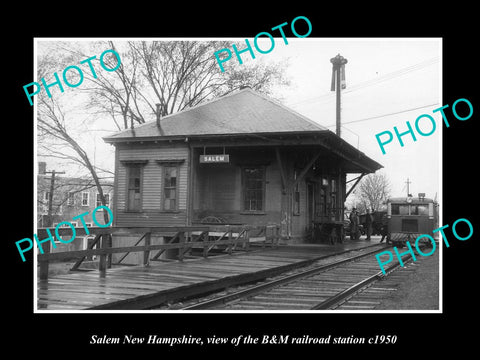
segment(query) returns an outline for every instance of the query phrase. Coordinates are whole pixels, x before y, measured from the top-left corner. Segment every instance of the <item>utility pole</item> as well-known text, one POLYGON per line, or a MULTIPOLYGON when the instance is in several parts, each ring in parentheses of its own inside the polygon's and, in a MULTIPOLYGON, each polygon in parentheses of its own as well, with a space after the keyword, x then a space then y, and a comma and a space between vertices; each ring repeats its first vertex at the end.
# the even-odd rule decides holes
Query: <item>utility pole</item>
POLYGON ((341 136, 341 89, 346 87, 344 83, 342 86, 342 80, 345 81, 345 64, 349 61, 339 54, 333 58, 331 58, 332 68, 332 80, 331 91, 336 91, 336 135, 341 136))
POLYGON ((50 187, 49 199, 47 217, 47 222, 46 226, 44 223, 44 227, 51 227, 53 224, 53 218, 52 214, 53 210, 53 196, 54 192, 55 176, 57 174, 65 174, 65 172, 57 172, 54 170, 50 171, 46 171, 45 173, 50 173, 52 174, 51 178, 50 187))
POLYGON ((410 196, 409 185, 411 182, 410 182, 408 177, 406 182, 407 186, 407 197, 408 197, 410 196))
MULTIPOLYGON (((63 174, 66 172, 57 172, 54 170, 51 171, 46 171, 42 173, 44 174, 51 173, 50 191, 49 195, 48 204, 47 220, 47 224, 43 224, 44 228, 52 227, 53 223, 53 218, 52 214, 53 206, 53 199, 55 180, 55 174, 63 174)), ((41 280, 44 280, 48 278, 48 274, 49 270, 48 262, 46 262, 40 265, 40 273, 39 275, 41 280)), ((42 245, 43 253, 50 253, 51 249, 51 244, 49 241, 42 245)))

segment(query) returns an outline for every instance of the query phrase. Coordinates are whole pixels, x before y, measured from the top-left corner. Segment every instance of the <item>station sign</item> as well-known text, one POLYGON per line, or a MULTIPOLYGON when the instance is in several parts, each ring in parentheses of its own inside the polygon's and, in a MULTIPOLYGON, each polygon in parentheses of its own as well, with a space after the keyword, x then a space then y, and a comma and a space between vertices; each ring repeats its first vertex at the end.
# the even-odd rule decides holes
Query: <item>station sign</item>
POLYGON ((220 154, 216 155, 200 155, 200 160, 199 158, 200 163, 229 163, 229 155, 227 154, 220 154))

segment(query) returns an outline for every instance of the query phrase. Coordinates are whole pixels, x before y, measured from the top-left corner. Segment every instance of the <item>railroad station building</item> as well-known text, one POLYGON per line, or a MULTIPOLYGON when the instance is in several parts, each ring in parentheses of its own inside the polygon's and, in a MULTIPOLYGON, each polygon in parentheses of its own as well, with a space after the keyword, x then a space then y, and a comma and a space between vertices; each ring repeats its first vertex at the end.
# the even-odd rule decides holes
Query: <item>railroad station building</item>
POLYGON ((336 234, 329 232, 313 232, 329 224, 341 224, 344 219, 344 204, 346 197, 346 177, 348 173, 364 174, 373 173, 382 166, 326 128, 269 98, 247 87, 230 94, 202 104, 105 137, 105 141, 115 146, 115 174, 113 206, 114 226, 126 227, 183 226, 214 222, 257 225, 280 224, 282 240, 294 242, 310 241, 325 242, 336 234))

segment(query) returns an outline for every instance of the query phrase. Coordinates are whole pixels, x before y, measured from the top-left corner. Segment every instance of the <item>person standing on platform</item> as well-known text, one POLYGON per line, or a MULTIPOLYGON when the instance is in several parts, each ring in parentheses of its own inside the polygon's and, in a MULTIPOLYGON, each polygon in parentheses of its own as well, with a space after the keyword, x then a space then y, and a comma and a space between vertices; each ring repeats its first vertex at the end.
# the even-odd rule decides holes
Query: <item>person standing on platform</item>
POLYGON ((386 237, 386 243, 389 244, 388 231, 388 221, 387 214, 383 214, 382 217, 381 221, 382 223, 380 232, 381 232, 382 237, 380 241, 381 244, 386 237))
POLYGON ((366 226, 366 232, 367 238, 366 236, 366 241, 370 241, 371 239, 372 228, 373 222, 373 217, 368 208, 367 209, 366 218, 365 222, 366 226))
POLYGON ((353 207, 349 217, 350 223, 350 239, 353 240, 358 240, 359 236, 359 226, 358 228, 359 220, 358 215, 355 207, 353 207))

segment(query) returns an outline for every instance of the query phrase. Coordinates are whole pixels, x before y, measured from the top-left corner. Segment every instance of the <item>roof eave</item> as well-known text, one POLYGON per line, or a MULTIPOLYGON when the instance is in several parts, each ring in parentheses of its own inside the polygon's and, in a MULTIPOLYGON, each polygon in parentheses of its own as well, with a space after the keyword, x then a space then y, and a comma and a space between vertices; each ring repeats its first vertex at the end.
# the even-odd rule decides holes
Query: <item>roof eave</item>
POLYGON ((355 165, 359 170, 360 173, 372 173, 384 167, 350 144, 329 130, 312 130, 310 131, 291 131, 275 132, 253 133, 212 134, 173 135, 169 136, 132 137, 103 137, 104 141, 111 144, 124 143, 165 142, 171 142, 178 141, 183 142, 199 140, 212 140, 256 137, 266 139, 273 138, 292 137, 307 136, 320 137, 314 141, 319 145, 334 153, 355 165))
POLYGON ((198 139, 207 139, 230 138, 260 137, 297 136, 303 135, 305 136, 322 135, 331 131, 327 130, 314 130, 306 131, 302 130, 300 131, 284 131, 272 132, 238 133, 210 134, 195 134, 173 135, 166 135, 144 136, 140 137, 132 136, 124 137, 112 136, 102 137, 103 140, 108 143, 131 142, 159 142, 179 140, 183 141, 187 138, 198 139))

